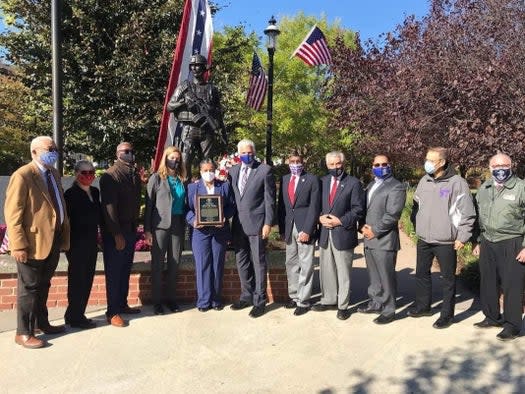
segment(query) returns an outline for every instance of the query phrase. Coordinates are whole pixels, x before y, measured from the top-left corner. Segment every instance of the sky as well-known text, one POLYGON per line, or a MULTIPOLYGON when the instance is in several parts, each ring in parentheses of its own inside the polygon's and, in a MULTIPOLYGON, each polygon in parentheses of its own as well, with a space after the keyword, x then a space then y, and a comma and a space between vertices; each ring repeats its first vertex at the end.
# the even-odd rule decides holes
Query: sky
POLYGON ((219 6, 223 7, 214 17, 214 30, 221 31, 227 25, 237 25, 241 23, 245 26, 248 33, 255 31, 258 36, 262 37, 269 20, 273 14, 277 20, 277 26, 282 16, 294 16, 301 10, 307 15, 319 17, 324 13, 331 24, 338 18, 342 26, 351 30, 359 32, 362 41, 378 39, 380 34, 392 31, 398 24, 402 23, 406 16, 414 15, 419 19, 426 15, 429 9, 429 0, 216 0, 219 6))

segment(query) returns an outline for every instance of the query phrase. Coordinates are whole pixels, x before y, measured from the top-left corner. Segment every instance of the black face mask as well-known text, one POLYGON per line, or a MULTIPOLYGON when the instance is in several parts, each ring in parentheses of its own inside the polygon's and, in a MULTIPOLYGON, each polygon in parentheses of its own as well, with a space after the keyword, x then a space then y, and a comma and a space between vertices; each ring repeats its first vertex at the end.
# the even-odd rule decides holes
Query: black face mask
POLYGON ((174 160, 166 159, 166 167, 168 167, 170 169, 175 170, 179 168, 180 166, 180 161, 178 160, 174 160))
POLYGON ((119 157, 122 161, 129 164, 133 164, 135 160, 135 157, 133 151, 129 151, 125 153, 122 153, 119 157))
POLYGON ((343 168, 333 168, 335 169, 330 169, 328 170, 329 174, 336 178, 340 176, 343 172, 343 168))

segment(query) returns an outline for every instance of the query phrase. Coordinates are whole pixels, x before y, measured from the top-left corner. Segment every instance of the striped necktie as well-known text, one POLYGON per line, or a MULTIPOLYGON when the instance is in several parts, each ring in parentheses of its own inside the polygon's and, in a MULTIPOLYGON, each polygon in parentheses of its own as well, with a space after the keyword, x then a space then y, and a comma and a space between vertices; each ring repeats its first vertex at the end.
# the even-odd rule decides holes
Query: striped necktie
POLYGON ((248 177, 248 166, 246 166, 243 168, 243 172, 241 177, 240 192, 241 196, 243 195, 245 190, 248 177))

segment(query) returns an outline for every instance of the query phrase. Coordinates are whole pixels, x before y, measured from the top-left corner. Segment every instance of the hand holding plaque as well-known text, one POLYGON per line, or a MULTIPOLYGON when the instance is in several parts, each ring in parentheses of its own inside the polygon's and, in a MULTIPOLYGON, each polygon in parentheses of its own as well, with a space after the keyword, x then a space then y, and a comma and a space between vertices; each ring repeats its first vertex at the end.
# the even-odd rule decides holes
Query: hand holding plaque
POLYGON ((211 226, 221 226, 224 224, 223 201, 222 202, 223 196, 216 194, 208 194, 204 195, 196 195, 196 227, 211 226))

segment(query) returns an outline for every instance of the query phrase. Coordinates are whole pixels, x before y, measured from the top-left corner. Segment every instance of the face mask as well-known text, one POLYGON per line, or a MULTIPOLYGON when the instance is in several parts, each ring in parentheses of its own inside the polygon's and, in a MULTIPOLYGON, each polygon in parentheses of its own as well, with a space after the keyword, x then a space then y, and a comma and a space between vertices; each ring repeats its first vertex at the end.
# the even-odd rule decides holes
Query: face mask
POLYGON ((495 181, 499 183, 503 183, 507 180, 509 179, 512 174, 512 173, 511 169, 495 169, 493 170, 492 171, 492 175, 495 181))
POLYGON ((241 154, 240 157, 241 162, 242 162, 247 165, 249 165, 254 161, 254 157, 253 153, 247 153, 245 154, 241 154))
POLYGON ((215 172, 201 172, 201 178, 206 182, 212 182, 215 178, 215 172))
POLYGON ((426 162, 425 160, 424 168, 427 174, 432 175, 436 170, 435 166, 432 162, 427 160, 426 162))
POLYGON ((93 175, 85 175, 79 174, 77 178, 78 182, 82 185, 86 186, 90 186, 96 177, 93 175))
POLYGON ((132 151, 128 151, 128 153, 122 153, 119 157, 119 159, 129 164, 133 163, 135 160, 135 156, 132 151))
POLYGON ((44 165, 49 166, 53 166, 57 160, 58 158, 58 152, 56 151, 47 151, 45 152, 44 152, 39 156, 40 160, 44 165))
POLYGON ((373 173, 375 177, 380 178, 385 178, 391 175, 392 170, 390 165, 389 165, 385 167, 373 167, 373 173))
POLYGON ((289 168, 292 175, 300 175, 302 172, 304 167, 303 164, 289 164, 289 168))
POLYGON ((333 168, 335 169, 330 169, 328 170, 329 174, 336 178, 340 176, 343 172, 343 169, 341 168, 333 168))
POLYGON ((166 159, 166 167, 168 167, 170 169, 174 170, 178 169, 180 165, 180 161, 178 160, 174 160, 166 159))

